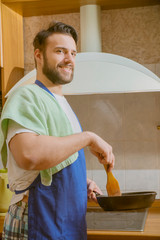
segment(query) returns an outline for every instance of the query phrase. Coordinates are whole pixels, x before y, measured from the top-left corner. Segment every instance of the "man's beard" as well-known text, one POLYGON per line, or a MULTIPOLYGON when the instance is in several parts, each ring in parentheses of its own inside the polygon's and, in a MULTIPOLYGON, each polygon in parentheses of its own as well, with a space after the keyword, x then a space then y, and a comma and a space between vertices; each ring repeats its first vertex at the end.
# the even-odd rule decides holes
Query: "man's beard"
MULTIPOLYGON (((73 78, 73 70, 72 73, 70 76, 70 78, 65 77, 65 75, 62 75, 57 69, 52 67, 52 68, 50 67, 47 59, 45 55, 46 54, 43 54, 44 64, 42 69, 43 73, 53 84, 58 85, 63 85, 71 82, 73 78)), ((64 66, 62 67, 69 65, 67 64, 59 64, 59 66, 64 66)))

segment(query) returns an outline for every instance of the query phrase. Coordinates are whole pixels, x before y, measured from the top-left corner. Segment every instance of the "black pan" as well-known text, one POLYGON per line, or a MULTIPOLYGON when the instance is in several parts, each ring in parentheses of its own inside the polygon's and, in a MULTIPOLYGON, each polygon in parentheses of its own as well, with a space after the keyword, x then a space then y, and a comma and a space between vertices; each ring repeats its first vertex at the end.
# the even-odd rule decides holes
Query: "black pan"
POLYGON ((157 193, 153 191, 150 191, 146 192, 138 192, 122 193, 122 195, 120 196, 115 196, 97 195, 97 199, 98 203, 102 209, 103 208, 106 211, 111 211, 132 210, 139 209, 148 208, 151 206, 155 199, 157 193))

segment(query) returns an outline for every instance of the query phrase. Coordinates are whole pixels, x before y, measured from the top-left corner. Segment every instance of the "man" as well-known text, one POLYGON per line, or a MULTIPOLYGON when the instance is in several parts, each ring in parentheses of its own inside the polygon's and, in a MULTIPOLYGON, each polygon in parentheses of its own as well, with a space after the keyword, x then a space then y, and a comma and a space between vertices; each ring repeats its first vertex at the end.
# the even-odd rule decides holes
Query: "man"
POLYGON ((8 154, 8 166, 9 186, 11 190, 15 192, 5 219, 3 234, 3 239, 23 239, 38 240, 42 239, 65 240, 83 240, 87 239, 85 218, 87 201, 87 193, 89 198, 96 199, 95 192, 102 193, 97 185, 92 181, 86 178, 86 168, 83 148, 88 146, 92 154, 96 156, 101 164, 108 164, 110 171, 114 165, 114 157, 111 146, 98 136, 92 132, 82 132, 78 121, 76 117, 62 93, 62 86, 72 81, 76 55, 77 33, 71 26, 58 22, 52 24, 49 28, 38 33, 35 38, 33 43, 34 47, 34 54, 37 71, 37 79, 35 84, 25 86, 20 88, 10 96, 5 105, 2 114, 1 124, 3 141, 1 141, 2 155, 2 159, 5 166, 7 156, 8 154), (7 151, 6 142, 9 146, 7 151))

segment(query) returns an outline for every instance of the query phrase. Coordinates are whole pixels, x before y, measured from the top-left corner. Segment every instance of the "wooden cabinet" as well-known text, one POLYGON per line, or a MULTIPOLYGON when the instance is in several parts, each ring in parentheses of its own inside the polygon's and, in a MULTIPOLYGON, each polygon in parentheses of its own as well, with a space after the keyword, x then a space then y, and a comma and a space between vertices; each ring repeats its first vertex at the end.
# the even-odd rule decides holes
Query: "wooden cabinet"
POLYGON ((159 0, 108 0, 110 1, 102 0, 80 0, 68 0, 66 5, 66 0, 52 1, 54 0, 0 0, 0 9, 1 13, 0 32, 1 33, 0 44, 2 47, 2 51, 0 47, 1 60, 0 62, 1 70, 1 79, 2 99, 4 104, 4 96, 9 90, 19 79, 23 77, 24 73, 24 58, 23 35, 23 17, 35 16, 39 15, 58 14, 76 12, 80 12, 80 6, 88 4, 95 4, 100 5, 102 10, 106 10, 110 9, 132 7, 160 4, 159 0))
POLYGON ((2 50, 1 54, 2 58, 1 67, 1 79, 2 99, 3 103, 4 101, 4 97, 7 92, 20 78, 24 76, 24 60, 23 39, 23 17, 21 13, 18 9, 15 11, 10 8, 1 2, 1 20, 2 42, 2 50))
MULTIPOLYGON (((1 0, 0 1, 0 68, 2 63, 1 64, 1 60, 2 54, 1 54, 2 40, 2 34, 1 21, 1 0)), ((1 89, 1 88, 0 87, 0 89, 1 89)))

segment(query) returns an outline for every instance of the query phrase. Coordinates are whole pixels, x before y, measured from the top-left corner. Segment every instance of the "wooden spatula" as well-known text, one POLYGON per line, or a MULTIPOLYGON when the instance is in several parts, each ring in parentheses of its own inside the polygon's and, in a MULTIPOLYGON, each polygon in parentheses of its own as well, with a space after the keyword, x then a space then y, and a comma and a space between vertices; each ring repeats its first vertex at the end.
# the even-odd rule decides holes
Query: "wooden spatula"
POLYGON ((110 196, 120 196, 121 194, 121 193, 118 181, 116 179, 113 175, 111 171, 109 173, 108 170, 108 166, 106 165, 104 165, 105 171, 106 169, 107 176, 107 180, 106 189, 109 197, 110 196))

